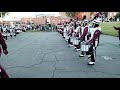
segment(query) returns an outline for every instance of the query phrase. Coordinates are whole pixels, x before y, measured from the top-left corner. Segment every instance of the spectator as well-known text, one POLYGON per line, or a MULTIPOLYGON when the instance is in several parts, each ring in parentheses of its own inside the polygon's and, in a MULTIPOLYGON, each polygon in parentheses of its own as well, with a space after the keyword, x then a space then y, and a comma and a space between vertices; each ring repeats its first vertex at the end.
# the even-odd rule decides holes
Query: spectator
POLYGON ((119 42, 119 46, 120 44, 120 27, 118 27, 118 28, 113 26, 115 30, 118 30, 119 42))

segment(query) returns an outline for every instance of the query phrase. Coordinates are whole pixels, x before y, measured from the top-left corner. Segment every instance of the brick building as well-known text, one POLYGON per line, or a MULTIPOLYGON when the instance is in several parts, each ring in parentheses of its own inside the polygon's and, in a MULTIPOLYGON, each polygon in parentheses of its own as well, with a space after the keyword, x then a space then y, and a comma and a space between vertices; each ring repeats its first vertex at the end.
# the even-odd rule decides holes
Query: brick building
POLYGON ((36 15, 36 17, 32 18, 23 18, 22 17, 21 22, 28 23, 26 22, 31 22, 38 25, 41 24, 45 24, 46 22, 46 21, 51 24, 53 24, 51 23, 57 24, 61 22, 62 23, 66 21, 69 21, 70 19, 70 17, 67 17, 65 13, 64 11, 62 14, 61 12, 59 16, 55 16, 54 14, 44 14, 36 15))

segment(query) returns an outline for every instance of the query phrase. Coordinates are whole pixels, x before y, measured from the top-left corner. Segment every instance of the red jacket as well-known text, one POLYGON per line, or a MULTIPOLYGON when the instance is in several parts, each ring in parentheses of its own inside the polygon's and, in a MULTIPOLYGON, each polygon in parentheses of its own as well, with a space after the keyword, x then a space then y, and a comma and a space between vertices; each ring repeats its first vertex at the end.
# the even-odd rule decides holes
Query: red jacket
POLYGON ((79 40, 83 41, 84 40, 85 42, 85 36, 87 35, 88 31, 88 27, 85 27, 83 33, 80 37, 79 40))
POLYGON ((101 31, 97 30, 94 32, 94 34, 91 40, 88 41, 88 43, 93 43, 93 46, 95 46, 95 41, 98 37, 98 42, 97 47, 99 44, 100 32, 101 31))
MULTIPOLYGON (((0 45, 1 45, 3 50, 6 50, 7 48, 7 46, 4 39, 3 38, 2 34, 0 32, 0 45)), ((2 52, 1 47, 0 46, 0 56, 2 52)))

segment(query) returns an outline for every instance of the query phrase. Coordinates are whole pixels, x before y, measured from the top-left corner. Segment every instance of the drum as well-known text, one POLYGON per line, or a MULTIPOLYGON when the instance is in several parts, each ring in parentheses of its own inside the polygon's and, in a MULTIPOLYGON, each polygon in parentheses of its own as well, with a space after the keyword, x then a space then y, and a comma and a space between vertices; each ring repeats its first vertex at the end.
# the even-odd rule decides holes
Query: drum
POLYGON ((81 51, 85 51, 85 52, 89 51, 90 45, 86 45, 85 42, 81 42, 81 51))
POLYGON ((70 42, 73 42, 73 37, 70 37, 70 42))
POLYGON ((69 38, 69 36, 67 34, 66 37, 67 41, 69 38))
POLYGON ((78 45, 79 44, 79 40, 75 39, 73 43, 74 45, 78 45))

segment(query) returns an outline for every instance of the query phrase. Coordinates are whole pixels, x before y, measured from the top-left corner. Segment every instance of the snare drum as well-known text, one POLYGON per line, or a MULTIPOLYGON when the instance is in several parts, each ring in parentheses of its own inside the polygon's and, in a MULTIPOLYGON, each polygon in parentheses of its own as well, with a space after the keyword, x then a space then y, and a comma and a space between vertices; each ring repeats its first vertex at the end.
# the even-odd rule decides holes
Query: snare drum
POLYGON ((81 51, 85 51, 85 52, 89 51, 90 45, 86 45, 85 42, 81 42, 81 51))
POLYGON ((66 37, 67 41, 69 38, 69 36, 67 34, 66 37))
POLYGON ((71 38, 70 36, 70 42, 73 42, 74 41, 72 36, 71 38))
POLYGON ((75 39, 74 41, 74 45, 78 45, 79 44, 79 40, 75 39))

